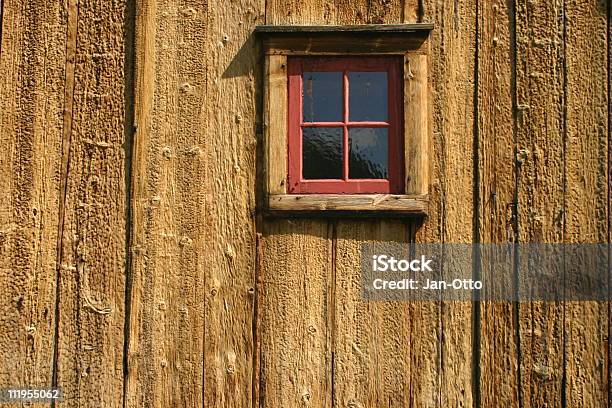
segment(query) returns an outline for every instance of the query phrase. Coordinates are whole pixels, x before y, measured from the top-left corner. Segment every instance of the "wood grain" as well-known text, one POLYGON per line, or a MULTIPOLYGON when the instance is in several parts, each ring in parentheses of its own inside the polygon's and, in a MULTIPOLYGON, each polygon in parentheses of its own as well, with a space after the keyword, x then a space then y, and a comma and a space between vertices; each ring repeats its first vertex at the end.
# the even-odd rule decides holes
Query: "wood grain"
MULTIPOLYGON (((514 69, 515 65, 513 29, 514 11, 508 2, 500 1, 479 1, 478 38, 478 163, 478 231, 478 241, 484 243, 509 243, 517 241, 515 210, 516 178, 514 110, 515 86, 514 69)), ((516 306, 510 302, 482 302, 480 306, 479 332, 480 343, 478 359, 479 365, 479 399, 481 407, 519 407, 519 350, 516 306)), ((493 264, 481 264, 479 273, 486 281, 502 285, 514 285, 513 276, 515 265, 505 265, 503 270, 493 264)))
POLYGON ((401 407, 408 406, 410 397, 411 373, 410 361, 413 350, 410 343, 419 341, 412 337, 410 332, 411 322, 410 310, 404 302, 384 302, 366 301, 362 296, 361 255, 361 244, 383 242, 406 242, 408 238, 408 227, 404 224, 395 220, 375 221, 338 221, 335 264, 335 315, 333 329, 334 382, 333 399, 335 406, 362 407, 377 407, 383 404, 390 407, 401 407))
POLYGON ((65 140, 67 150, 65 175, 66 179, 60 247, 58 318, 56 377, 57 385, 62 388, 65 396, 64 406, 102 405, 108 407, 123 406, 123 361, 125 288, 126 208, 126 157, 124 149, 127 142, 124 126, 125 117, 123 84, 126 78, 124 48, 126 3, 120 1, 109 4, 68 2, 68 62, 74 61, 74 73, 67 72, 65 140))
MULTIPOLYGON (((610 105, 608 85, 607 58, 608 28, 606 19, 609 14, 610 3, 578 0, 564 2, 564 39, 565 43, 564 56, 565 72, 564 109, 564 172, 565 176, 564 201, 564 243, 605 243, 609 238, 609 225, 607 221, 610 213, 610 207, 608 178, 611 173, 607 163, 610 141, 609 119, 607 109, 610 105)), ((609 354, 609 339, 608 304, 604 302, 566 302, 564 310, 564 328, 565 400, 568 406, 605 406, 610 403, 607 394, 609 388, 607 370, 609 354)), ((566 259, 565 275, 568 282, 582 270, 573 259, 566 259)))
POLYGON ((0 3, 0 123, 0 232, 0 334, 0 388, 28 384, 35 386, 52 386, 55 340, 57 248, 61 191, 64 88, 66 69, 66 11, 63 4, 43 1, 5 1, 0 3))
MULTIPOLYGON (((255 283, 255 202, 257 133, 261 134, 262 106, 262 52, 252 33, 255 26, 264 24, 265 4, 260 0, 242 0, 237 2, 209 1, 208 31, 205 46, 206 50, 207 81, 205 105, 193 113, 205 118, 206 185, 210 192, 211 202, 207 210, 207 248, 202 265, 206 267, 206 293, 205 303, 206 325, 204 332, 204 406, 217 406, 248 407, 252 405, 254 345, 253 331, 255 283)), ((193 63, 201 66, 203 60, 197 58, 193 63)))
MULTIPOLYGON (((519 242, 541 242, 548 243, 563 242, 564 161, 563 98, 563 21, 560 17, 564 11, 562 1, 535 3, 521 0, 516 2, 516 99, 517 191, 517 217, 519 242)), ((520 404, 525 407, 562 406, 564 369, 563 360, 563 304, 548 302, 533 302, 518 305, 519 355, 520 373, 519 394, 520 404)), ((520 274, 517 279, 525 279, 520 274)))
POLYGON ((430 29, 423 29, 410 32, 378 31, 345 31, 336 32, 332 31, 320 32, 291 33, 287 34, 281 33, 262 33, 265 54, 296 55, 308 55, 312 54, 325 55, 377 54, 403 54, 408 50, 418 50, 424 45, 430 29))
POLYGON ((424 7, 423 0, 403 0, 403 16, 402 20, 406 23, 411 23, 422 22, 424 11, 424 7))
POLYGON ((207 100, 207 66, 200 63, 208 57, 208 49, 201 44, 207 39, 208 8, 200 2, 141 1, 136 4, 136 127, 132 181, 131 277, 127 357, 127 368, 125 405, 131 407, 197 406, 203 404, 204 343, 201 336, 207 331, 205 319, 206 276, 210 268, 205 254, 211 251, 211 239, 207 232, 211 222, 207 215, 210 186, 207 182, 206 156, 207 152, 206 123, 200 111, 207 100))
POLYGON ((331 407, 332 377, 331 373, 334 294, 333 274, 331 269, 334 241, 331 226, 325 221, 302 220, 289 222, 280 220, 268 222, 262 248, 263 264, 259 277, 260 285, 259 292, 266 306, 261 308, 261 334, 263 341, 260 352, 262 373, 259 406, 267 407, 309 406, 320 407, 331 407), (292 227, 291 232, 287 232, 287 224, 292 227))
POLYGON ((288 140, 287 131, 288 104, 287 57, 280 55, 266 56, 266 62, 264 83, 265 87, 264 92, 265 103, 264 120, 264 146, 265 152, 266 194, 285 194, 287 189, 287 152, 288 140))
POLYGON ((430 137, 429 126, 430 115, 429 108, 429 88, 428 55, 407 53, 404 59, 404 141, 405 179, 405 194, 427 195, 429 186, 430 137))
POLYGON ((282 33, 289 34, 321 33, 334 34, 351 32, 354 33, 366 33, 371 35, 375 35, 381 33, 403 33, 407 34, 414 33, 418 31, 430 31, 435 27, 430 23, 412 23, 410 24, 374 24, 352 25, 261 25, 256 27, 255 32, 263 34, 278 34, 282 33))
POLYGON ((349 211, 378 212, 387 211, 399 214, 425 215, 427 211, 427 196, 390 195, 388 194, 326 194, 298 195, 294 194, 288 195, 271 195, 269 198, 269 208, 271 212, 294 211, 307 211, 314 212, 337 211, 349 211))
MULTIPOLYGON (((424 1, 425 21, 434 22, 436 27, 431 38, 432 83, 433 143, 431 160, 433 185, 430 189, 430 215, 426 223, 417 233, 416 242, 468 243, 474 241, 474 164, 472 160, 474 148, 475 85, 474 80, 476 50, 476 1, 458 2, 448 2, 424 1)), ((473 356, 475 340, 472 335, 474 320, 471 302, 441 302, 438 327, 439 332, 437 380, 429 379, 430 384, 437 382, 439 400, 436 406, 469 406, 473 404, 475 380, 472 376, 474 367, 473 356)), ((447 278, 458 273, 470 275, 470 271, 459 271, 450 259, 443 267, 443 276, 447 278)))

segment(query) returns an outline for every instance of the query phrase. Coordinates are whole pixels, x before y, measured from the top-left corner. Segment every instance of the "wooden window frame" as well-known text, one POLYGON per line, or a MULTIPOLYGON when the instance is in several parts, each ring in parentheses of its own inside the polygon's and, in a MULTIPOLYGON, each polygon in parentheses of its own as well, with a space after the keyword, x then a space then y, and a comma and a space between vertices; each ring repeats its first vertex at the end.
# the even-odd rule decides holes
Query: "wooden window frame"
POLYGON ((288 115, 289 119, 288 130, 288 194, 365 194, 397 194, 403 192, 403 145, 400 133, 403 123, 400 93, 403 88, 400 79, 400 60, 393 56, 358 57, 289 57, 288 62, 288 115), (343 129, 343 179, 313 180, 302 179, 302 130, 306 127, 331 127, 343 129), (303 89, 302 78, 304 71, 316 71, 320 72, 339 71, 343 74, 342 101, 343 119, 338 122, 303 122, 302 93, 303 89), (387 179, 349 179, 349 140, 348 129, 357 127, 380 128, 388 128, 388 140, 389 150, 387 179), (348 71, 383 71, 388 73, 388 118, 385 122, 362 121, 349 121, 349 90, 348 71))
POLYGON ((359 216, 422 216, 427 215, 430 161, 430 132, 428 58, 428 36, 434 25, 428 24, 403 24, 397 25, 335 26, 259 26, 255 32, 261 37, 265 56, 264 81, 264 209, 266 214, 276 216, 291 216, 295 215, 320 216, 343 214, 359 216), (334 194, 330 193, 294 194, 290 193, 288 160, 289 150, 289 57, 340 56, 344 57, 375 56, 397 56, 403 58, 403 95, 403 127, 400 139, 403 145, 403 194, 334 194))

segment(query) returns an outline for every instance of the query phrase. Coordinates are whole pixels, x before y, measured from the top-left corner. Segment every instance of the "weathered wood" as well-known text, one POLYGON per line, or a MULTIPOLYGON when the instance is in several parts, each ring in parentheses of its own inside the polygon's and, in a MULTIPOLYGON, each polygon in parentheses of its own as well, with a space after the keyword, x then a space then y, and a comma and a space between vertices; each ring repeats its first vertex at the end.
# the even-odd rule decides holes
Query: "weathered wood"
POLYGON ((366 31, 318 32, 313 32, 281 34, 262 34, 265 54, 295 55, 308 55, 312 54, 333 55, 372 54, 403 54, 408 50, 418 50, 424 45, 430 30, 414 30, 407 32, 366 31))
MULTIPOLYGON (((519 240, 523 242, 542 242, 546 243, 563 242, 563 194, 564 188, 563 165, 564 158, 563 137, 563 76, 563 1, 537 2, 518 0, 516 4, 516 142, 517 178, 517 216, 519 240)), ((518 303, 519 356, 520 371, 519 395, 521 407, 559 406, 563 404, 563 312, 562 304, 550 302, 518 303)), ((520 274, 517 279, 525 279, 520 274)))
POLYGON ((286 221, 270 221, 266 229, 265 244, 262 248, 263 267, 260 271, 260 285, 259 292, 267 305, 261 308, 261 335, 264 340, 261 349, 261 392, 260 407, 285 407, 296 406, 331 407, 332 379, 331 375, 334 292, 333 274, 331 269, 334 241, 330 224, 320 221, 305 220, 291 222, 292 230, 288 235, 286 221))
POLYGON ((409 195, 428 195, 429 182, 430 138, 429 126, 430 114, 429 109, 428 56, 421 54, 407 54, 404 58, 404 143, 405 177, 405 192, 409 195))
MULTIPOLYGON (((607 162, 609 153, 610 135, 608 110, 610 105, 607 70, 609 33, 606 19, 609 12, 610 2, 595 2, 583 0, 564 1, 564 66, 565 70, 564 105, 564 183, 564 243, 606 243, 609 239, 609 223, 610 206, 608 180, 610 173, 607 162)), ((607 370, 609 355, 609 338, 608 304, 604 302, 567 302, 564 306, 564 352, 565 382, 564 399, 568 406, 603 407, 610 403, 607 393, 609 388, 607 370)), ((574 259, 566 259, 565 274, 567 282, 583 271, 574 259)))
POLYGON ((168 3, 143 3, 143 19, 139 26, 143 43, 151 42, 142 57, 142 105, 151 107, 140 114, 148 135, 138 149, 150 156, 141 163, 149 167, 141 170, 141 187, 147 200, 141 203, 139 232, 135 230, 136 248, 140 253, 141 271, 135 276, 140 276, 146 297, 141 300, 133 296, 133 302, 141 301, 142 316, 132 313, 142 339, 153 338, 141 352, 137 346, 144 340, 134 340, 135 350, 130 353, 135 364, 142 365, 130 398, 135 407, 144 401, 155 406, 185 405, 236 406, 251 406, 253 385, 253 310, 255 258, 254 201, 256 100, 258 93, 255 87, 256 63, 260 62, 253 38, 249 37, 263 11, 261 2, 241 2, 237 4, 168 3), (138 360, 144 353, 156 353, 156 361, 138 360), (155 77, 151 76, 146 64, 155 64, 155 77), (183 381, 177 386, 176 378, 183 381))
POLYGON ((264 137, 266 186, 265 190, 266 194, 285 194, 287 189, 287 176, 288 172, 287 165, 287 124, 288 110, 287 57, 282 55, 276 56, 266 56, 266 62, 264 84, 264 104, 264 137))
MULTIPOLYGON (((514 115, 514 48, 512 28, 514 12, 511 4, 502 0, 479 0, 478 39, 478 137, 478 219, 477 241, 484 243, 506 243, 516 241, 515 199, 516 181, 514 115)), ((519 407, 518 330, 516 326, 516 307, 510 302, 484 302, 480 304, 479 329, 479 355, 474 356, 479 362, 479 394, 480 406, 484 408, 519 407)), ((479 272, 486 282, 501 285, 513 285, 512 274, 515 265, 505 265, 503 270, 493 265, 481 264, 479 272)))
MULTIPOLYGON (((420 242, 473 243, 474 205, 474 164, 472 160, 474 147, 474 79, 476 49, 476 1, 451 2, 424 1, 424 21, 433 21, 437 27, 432 33, 431 43, 433 114, 432 181, 433 185, 430 189, 430 216, 415 238, 420 242)), ((439 366, 436 380, 429 380, 430 385, 438 382, 439 406, 471 406, 474 400, 473 389, 475 383, 472 377, 474 365, 472 361, 474 342, 472 335, 473 310, 470 302, 441 302, 440 306, 439 327, 439 366)), ((461 273, 470 275, 470 271, 461 271, 449 260, 443 266, 443 277, 448 278, 461 273)))
POLYGON ((66 21, 65 5, 59 2, 31 1, 0 1, 0 145, 2 149, 0 156, 0 289, 0 388, 23 385, 40 386, 52 386, 55 338, 57 245, 61 190, 64 87, 66 64, 66 21))
POLYGON ((57 385, 62 388, 65 395, 64 406, 90 406, 120 407, 123 402, 123 371, 126 222, 126 158, 124 148, 129 144, 124 127, 125 114, 123 84, 126 78, 124 52, 126 2, 120 1, 108 4, 69 1, 67 61, 74 62, 74 75, 67 68, 65 133, 66 169, 63 175, 66 179, 61 224, 60 249, 58 319, 56 374, 57 385))
POLYGON ((423 18, 424 8, 423 0, 403 0, 403 8, 402 19, 404 23, 421 23, 423 18))
POLYGON ((422 31, 430 32, 435 26, 431 23, 414 23, 410 24, 374 24, 352 25, 260 25, 255 28, 255 33, 281 34, 317 33, 336 34, 348 32, 353 33, 363 33, 373 35, 384 33, 403 33, 407 34, 422 31))
POLYGON ((202 266, 206 272, 206 295, 205 302, 206 324, 204 331, 204 406, 250 407, 252 402, 254 345, 253 336, 255 269, 255 202, 257 133, 261 132, 262 108, 262 63, 261 50, 252 34, 254 27, 264 22, 265 4, 264 0, 242 0, 236 2, 208 1, 207 7, 209 11, 205 46, 207 53, 206 59, 194 59, 193 63, 200 66, 207 60, 207 80, 205 105, 193 112, 194 117, 205 117, 205 137, 206 185, 210 192, 210 205, 207 209, 207 251, 204 255, 202 266))
POLYGON ((126 381, 126 407, 196 406, 204 404, 202 395, 204 352, 203 333, 207 331, 204 306, 206 275, 209 269, 206 253, 211 251, 211 238, 206 231, 211 222, 206 216, 209 187, 207 182, 205 118, 201 116, 202 105, 206 103, 206 66, 200 63, 208 57, 209 48, 202 45, 206 41, 208 16, 206 6, 196 1, 178 3, 171 1, 139 1, 136 6, 136 123, 133 169, 131 252, 132 260, 131 270, 130 307, 127 356, 128 370, 126 381))
POLYGON ((409 363, 413 349, 410 342, 419 340, 412 337, 410 331, 411 321, 410 310, 404 302, 382 302, 366 301, 362 296, 361 255, 361 247, 363 243, 387 242, 408 242, 408 229, 406 225, 395 220, 371 221, 344 221, 338 222, 335 264, 335 315, 333 328, 334 382, 334 391, 333 400, 336 406, 349 407, 377 407, 383 405, 390 407, 404 407, 409 405, 411 386, 411 367, 409 363))
POLYGON ((427 196, 389 195, 391 194, 338 194, 286 195, 271 195, 269 198, 269 210, 274 211, 317 211, 321 212, 330 211, 365 211, 369 212, 380 211, 387 211, 400 213, 417 214, 426 214, 427 210, 427 196))

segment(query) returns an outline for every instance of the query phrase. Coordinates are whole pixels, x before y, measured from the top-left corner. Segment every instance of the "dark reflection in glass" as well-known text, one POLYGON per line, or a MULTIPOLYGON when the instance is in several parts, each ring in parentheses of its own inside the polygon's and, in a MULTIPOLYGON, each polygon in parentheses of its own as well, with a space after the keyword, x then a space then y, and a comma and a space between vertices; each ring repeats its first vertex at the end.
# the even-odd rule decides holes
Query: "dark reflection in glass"
POLYGON ((342 72, 303 72, 303 122, 337 122, 342 121, 343 115, 343 99, 342 94, 343 90, 342 79, 343 75, 342 72))
POLYGON ((388 130, 385 128, 351 128, 349 131, 349 179, 386 179, 388 176, 388 130))
POLYGON ((388 121, 388 93, 387 72, 349 72, 349 121, 388 121))
POLYGON ((303 132, 302 156, 303 162, 303 179, 342 179, 342 150, 343 128, 338 128, 304 127, 303 132))

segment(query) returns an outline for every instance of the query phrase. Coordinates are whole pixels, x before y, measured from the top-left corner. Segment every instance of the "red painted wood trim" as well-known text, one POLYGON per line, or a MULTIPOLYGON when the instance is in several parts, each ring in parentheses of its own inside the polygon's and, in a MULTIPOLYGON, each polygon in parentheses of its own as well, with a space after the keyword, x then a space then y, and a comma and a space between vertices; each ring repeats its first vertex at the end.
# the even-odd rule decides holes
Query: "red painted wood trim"
POLYGON ((403 144, 401 134, 403 127, 403 82, 401 76, 402 58, 394 56, 378 56, 374 57, 289 57, 288 62, 288 156, 288 193, 303 194, 361 193, 365 194, 378 193, 396 194, 403 192, 403 144), (302 127, 325 127, 343 127, 343 179, 325 180, 303 180, 301 176, 302 172, 302 127), (302 122, 302 75, 303 71, 320 71, 324 72, 339 71, 343 73, 343 122, 302 122), (348 127, 387 127, 389 151, 388 160, 388 179, 349 179, 348 127), (349 122, 349 90, 348 71, 388 71, 388 122, 349 122))

